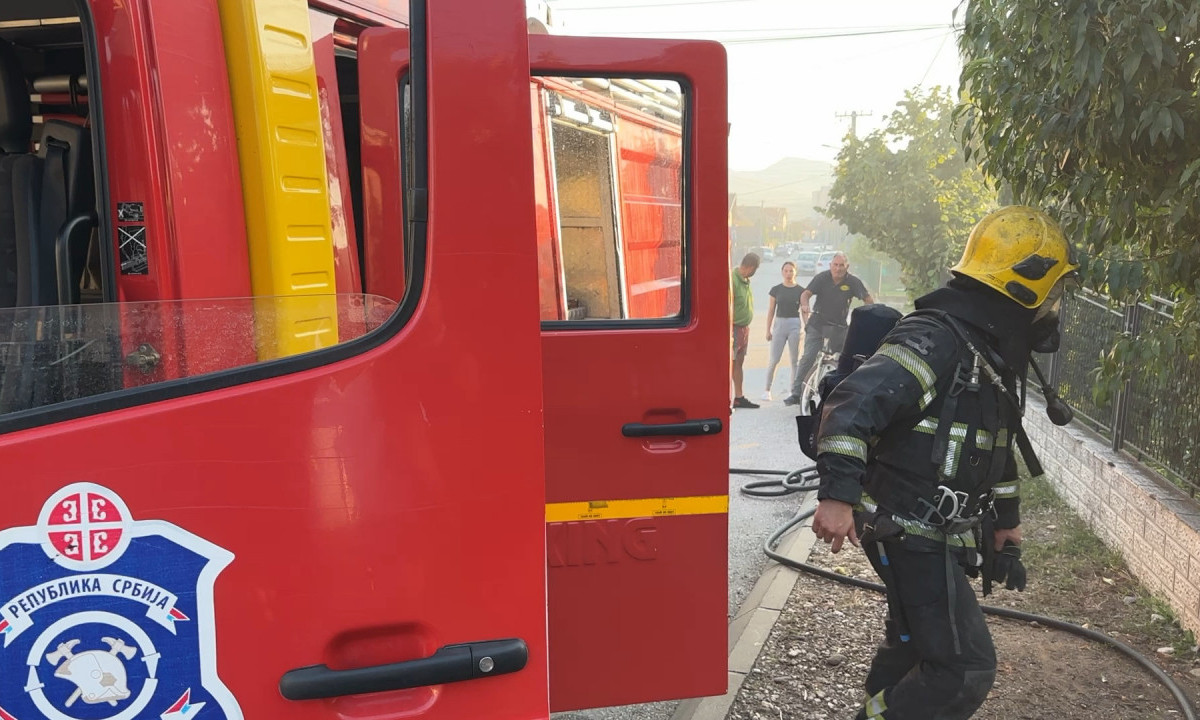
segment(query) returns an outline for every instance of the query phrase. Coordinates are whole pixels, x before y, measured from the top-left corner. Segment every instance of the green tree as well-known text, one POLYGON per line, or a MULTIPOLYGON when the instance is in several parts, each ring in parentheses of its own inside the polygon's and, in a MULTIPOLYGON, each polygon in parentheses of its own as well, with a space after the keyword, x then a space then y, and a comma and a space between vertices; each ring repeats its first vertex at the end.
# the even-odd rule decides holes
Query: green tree
POLYGON ((851 233, 862 235, 871 247, 899 262, 903 284, 911 298, 934 289, 946 279, 948 270, 958 259, 972 225, 995 204, 995 195, 977 166, 966 162, 951 121, 956 101, 949 92, 936 88, 928 91, 910 90, 887 120, 886 126, 860 140, 850 136, 840 152, 829 202, 822 212, 844 224, 851 233))
POLYGON ((1043 206, 1056 215, 1084 252, 1083 279, 1094 288, 1124 303, 1150 291, 1176 301, 1174 322, 1133 342, 1118 337, 1103 364, 1097 398, 1102 400, 1137 367, 1169 368, 1171 363, 1195 362, 1200 348, 1200 56, 1200 4, 1194 0, 968 0, 960 46, 965 60, 962 81, 965 100, 958 111, 964 143, 990 174, 1009 185, 1016 201, 1043 206))

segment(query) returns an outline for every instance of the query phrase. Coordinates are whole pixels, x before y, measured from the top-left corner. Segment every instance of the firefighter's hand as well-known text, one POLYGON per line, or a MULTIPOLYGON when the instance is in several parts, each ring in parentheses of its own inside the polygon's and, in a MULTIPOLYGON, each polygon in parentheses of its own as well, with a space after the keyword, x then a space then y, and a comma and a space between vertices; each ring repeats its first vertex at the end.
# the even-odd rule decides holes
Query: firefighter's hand
POLYGON ((1003 551, 1006 541, 1010 541, 1019 546, 1022 541, 1022 534, 1021 527, 1018 526, 1010 529, 998 529, 994 530, 994 547, 997 552, 1003 551))
POLYGON ((998 583, 1003 581, 1007 590, 1025 591, 1027 580, 1027 572, 1021 559, 1021 547, 1010 540, 1006 542, 1002 549, 994 556, 993 571, 993 580, 998 583))
POLYGON ((812 528, 817 537, 827 543, 832 543, 831 552, 836 553, 840 551, 845 540, 849 540, 851 544, 858 546, 859 542, 854 524, 853 507, 848 503, 833 499, 827 498, 819 501, 818 507, 814 516, 812 528))

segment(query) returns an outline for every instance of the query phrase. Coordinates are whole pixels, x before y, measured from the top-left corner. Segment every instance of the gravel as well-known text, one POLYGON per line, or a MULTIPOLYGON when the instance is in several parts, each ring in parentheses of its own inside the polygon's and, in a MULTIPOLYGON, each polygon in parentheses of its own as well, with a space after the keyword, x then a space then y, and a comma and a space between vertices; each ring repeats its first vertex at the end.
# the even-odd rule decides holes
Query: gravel
MULTIPOLYGON (((880 637, 887 604, 881 594, 840 585, 809 575, 801 575, 771 635, 727 716, 729 720, 809 720, 844 719, 852 717, 862 699, 861 683, 880 637)), ((854 547, 832 556, 823 544, 814 547, 812 561, 840 573, 874 582, 878 581, 866 558, 854 547)))

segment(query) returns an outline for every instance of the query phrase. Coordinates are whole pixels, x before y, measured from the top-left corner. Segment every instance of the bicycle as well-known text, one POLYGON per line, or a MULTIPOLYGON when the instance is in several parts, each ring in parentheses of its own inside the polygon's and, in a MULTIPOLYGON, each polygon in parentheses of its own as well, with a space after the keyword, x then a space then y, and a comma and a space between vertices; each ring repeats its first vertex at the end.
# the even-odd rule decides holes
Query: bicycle
POLYGON ((819 389, 822 379, 831 372, 835 371, 838 365, 840 350, 831 349, 830 338, 826 337, 823 341, 822 347, 816 361, 803 382, 800 398, 799 407, 802 415, 814 415, 820 401, 819 389))

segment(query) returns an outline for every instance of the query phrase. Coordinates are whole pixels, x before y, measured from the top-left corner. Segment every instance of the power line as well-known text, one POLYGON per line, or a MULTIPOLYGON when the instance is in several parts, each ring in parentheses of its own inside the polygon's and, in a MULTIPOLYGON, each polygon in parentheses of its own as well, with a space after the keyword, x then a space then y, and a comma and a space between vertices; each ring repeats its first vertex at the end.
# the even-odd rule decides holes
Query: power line
MULTIPOLYGON (((861 50, 845 56, 826 58, 832 67, 836 67, 838 63, 853 60, 860 60, 884 54, 890 54, 904 48, 926 43, 941 36, 932 36, 893 45, 882 45, 872 50, 861 50)), ((957 33, 959 28, 946 31, 945 35, 953 35, 957 33)))
POLYGON ((727 40, 721 40, 722 44, 734 44, 759 43, 838 38, 877 35, 918 32, 926 32, 932 30, 943 30, 949 26, 941 25, 916 28, 910 28, 886 30, 840 33, 763 37, 755 38, 742 38, 727 40))
POLYGON ((638 3, 613 5, 589 6, 579 6, 561 5, 554 0, 547 0, 551 8, 564 11, 585 11, 619 9, 634 9, 648 7, 670 7, 717 4, 729 4, 745 2, 753 2, 758 0, 682 0, 677 2, 638 3))
MULTIPOLYGON (((828 39, 919 32, 929 32, 935 30, 945 30, 953 27, 948 25, 929 25, 931 26, 908 27, 880 30, 851 32, 758 36, 724 39, 717 39, 724 45, 741 44, 757 44, 775 42, 786 42, 806 40, 828 39)), ((686 38, 696 38, 711 33, 726 32, 722 30, 648 31, 631 32, 623 29, 612 30, 597 29, 588 29, 588 35, 651 36, 662 37, 680 35, 686 38)))
POLYGON ((941 42, 921 80, 918 84, 918 87, 924 86, 924 83, 941 53, 945 45, 946 41, 953 33, 949 33, 944 35, 941 42))
MULTIPOLYGON (((633 31, 623 30, 619 31, 623 36, 640 36, 694 34, 751 33, 811 33, 815 31, 838 31, 842 33, 892 31, 917 31, 950 28, 954 26, 944 24, 912 25, 873 26, 850 27, 846 26, 830 27, 784 28, 736 28, 669 30, 633 31)), ((591 31, 595 32, 611 32, 609 31, 591 31)))

